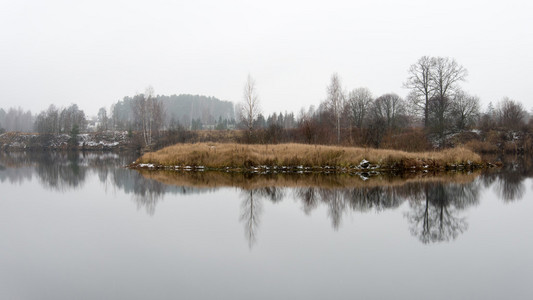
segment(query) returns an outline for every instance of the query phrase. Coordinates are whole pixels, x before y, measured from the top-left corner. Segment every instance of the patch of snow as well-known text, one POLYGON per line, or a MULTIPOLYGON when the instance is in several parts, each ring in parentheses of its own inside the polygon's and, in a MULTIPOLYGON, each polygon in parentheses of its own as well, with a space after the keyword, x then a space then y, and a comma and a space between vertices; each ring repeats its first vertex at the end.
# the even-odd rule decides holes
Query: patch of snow
POLYGON ((152 164, 139 164, 138 166, 141 168, 154 168, 156 167, 152 164))

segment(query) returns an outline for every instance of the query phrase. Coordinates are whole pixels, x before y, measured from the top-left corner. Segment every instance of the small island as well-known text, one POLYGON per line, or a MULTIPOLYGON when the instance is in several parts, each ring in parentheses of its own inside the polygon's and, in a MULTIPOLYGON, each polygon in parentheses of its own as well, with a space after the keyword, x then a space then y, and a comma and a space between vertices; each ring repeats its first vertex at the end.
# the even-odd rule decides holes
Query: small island
POLYGON ((394 150, 335 146, 297 144, 293 143, 264 145, 228 143, 196 143, 194 144, 178 144, 164 148, 155 152, 146 153, 128 167, 139 169, 155 169, 194 171, 214 170, 240 172, 272 173, 291 172, 301 173, 306 172, 322 172, 326 173, 335 172, 347 173, 352 172, 384 172, 465 170, 472 170, 490 167, 495 165, 485 161, 476 153, 468 149, 460 147, 431 152, 407 152, 394 150))

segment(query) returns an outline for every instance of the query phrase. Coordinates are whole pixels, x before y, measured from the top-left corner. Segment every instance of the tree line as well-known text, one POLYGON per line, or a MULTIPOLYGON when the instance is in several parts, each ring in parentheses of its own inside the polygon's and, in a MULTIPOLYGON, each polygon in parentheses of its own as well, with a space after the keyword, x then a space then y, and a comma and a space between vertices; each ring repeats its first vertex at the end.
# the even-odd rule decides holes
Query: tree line
POLYGON ((326 89, 326 96, 317 108, 312 106, 301 110, 296 120, 295 128, 287 130, 272 130, 276 126, 269 124, 267 129, 258 126, 250 128, 249 124, 260 123, 261 117, 260 113, 251 114, 253 110, 258 110, 259 102, 252 103, 249 99, 250 85, 255 88, 255 82, 249 79, 245 85, 244 100, 240 103, 241 110, 240 117, 242 128, 248 131, 248 135, 257 137, 251 141, 259 142, 286 141, 327 144, 333 143, 347 145, 395 148, 407 150, 423 150, 446 147, 465 142, 470 133, 476 134, 479 141, 501 145, 517 139, 528 144, 533 150, 533 125, 530 121, 530 116, 522 104, 506 97, 495 104, 491 102, 486 110, 482 111, 479 97, 466 92, 460 84, 465 81, 468 74, 467 70, 452 58, 423 56, 409 67, 407 78, 403 85, 409 92, 405 99, 392 92, 375 97, 368 88, 360 87, 347 91, 342 84, 340 76, 334 72, 326 89), (252 115, 255 122, 248 121, 252 115))
POLYGON ((63 109, 52 105, 37 115, 19 108, 0 109, 0 131, 18 131, 56 134, 92 130, 102 131, 117 130, 140 133, 144 146, 156 143, 164 136, 171 137, 175 134, 181 134, 181 138, 167 138, 167 142, 189 141, 183 133, 203 129, 216 129, 221 130, 242 129, 244 134, 236 139, 241 142, 262 143, 295 142, 325 144, 335 144, 415 150, 425 150, 453 146, 459 143, 470 142, 475 150, 499 151, 512 148, 533 151, 533 125, 530 120, 530 115, 521 103, 506 97, 495 103, 491 103, 482 111, 479 98, 464 90, 461 85, 468 76, 467 70, 452 58, 423 56, 409 67, 403 87, 410 91, 404 99, 394 92, 375 96, 367 87, 344 88, 340 75, 333 73, 326 87, 324 100, 316 107, 302 108, 297 116, 292 112, 263 114, 254 78, 248 74, 243 91, 243 100, 234 107, 232 103, 211 97, 188 95, 157 96, 152 87, 132 97, 125 97, 110 106, 109 110, 102 106, 95 118, 89 119, 75 103, 63 109))

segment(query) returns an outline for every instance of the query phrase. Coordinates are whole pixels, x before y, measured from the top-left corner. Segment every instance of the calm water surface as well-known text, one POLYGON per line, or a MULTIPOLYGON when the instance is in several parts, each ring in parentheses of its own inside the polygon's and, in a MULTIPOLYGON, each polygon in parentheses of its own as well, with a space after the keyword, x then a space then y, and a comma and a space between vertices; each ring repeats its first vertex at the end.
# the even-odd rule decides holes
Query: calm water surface
POLYGON ((0 299, 533 299, 533 279, 533 171, 522 161, 515 161, 502 170, 481 175, 475 179, 451 182, 424 180, 390 186, 366 186, 354 188, 308 187, 264 187, 253 189, 230 187, 213 188, 181 187, 147 179, 137 172, 120 167, 132 161, 134 157, 112 154, 0 154, 0 299))

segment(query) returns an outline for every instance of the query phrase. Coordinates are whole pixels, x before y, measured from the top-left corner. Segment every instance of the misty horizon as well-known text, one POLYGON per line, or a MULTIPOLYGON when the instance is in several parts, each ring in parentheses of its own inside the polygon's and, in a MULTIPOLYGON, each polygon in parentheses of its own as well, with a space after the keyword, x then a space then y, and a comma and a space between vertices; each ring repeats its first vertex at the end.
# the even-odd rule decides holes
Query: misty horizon
POLYGON ((242 88, 248 73, 255 77, 264 114, 282 111, 298 112, 302 107, 317 106, 326 98, 326 87, 332 73, 338 73, 347 90, 366 87, 376 96, 394 92, 405 98, 409 90, 401 88, 408 75, 408 67, 423 55, 454 58, 470 72, 463 89, 479 97, 483 107, 507 97, 524 104, 528 111, 533 107, 527 73, 533 66, 533 38, 530 34, 532 3, 525 1, 498 3, 451 1, 445 5, 414 0, 364 3, 348 1, 334 1, 327 4, 271 2, 267 3, 249 3, 245 1, 199 1, 192 3, 151 2, 149 6, 142 2, 100 1, 83 4, 60 1, 6 2, 0 14, 2 33, 0 66, 3 98, 0 102, 1 108, 18 107, 37 113, 52 104, 62 108, 75 103, 90 116, 126 96, 133 96, 151 85, 159 95, 185 94, 212 96, 237 103, 242 100, 242 88))

